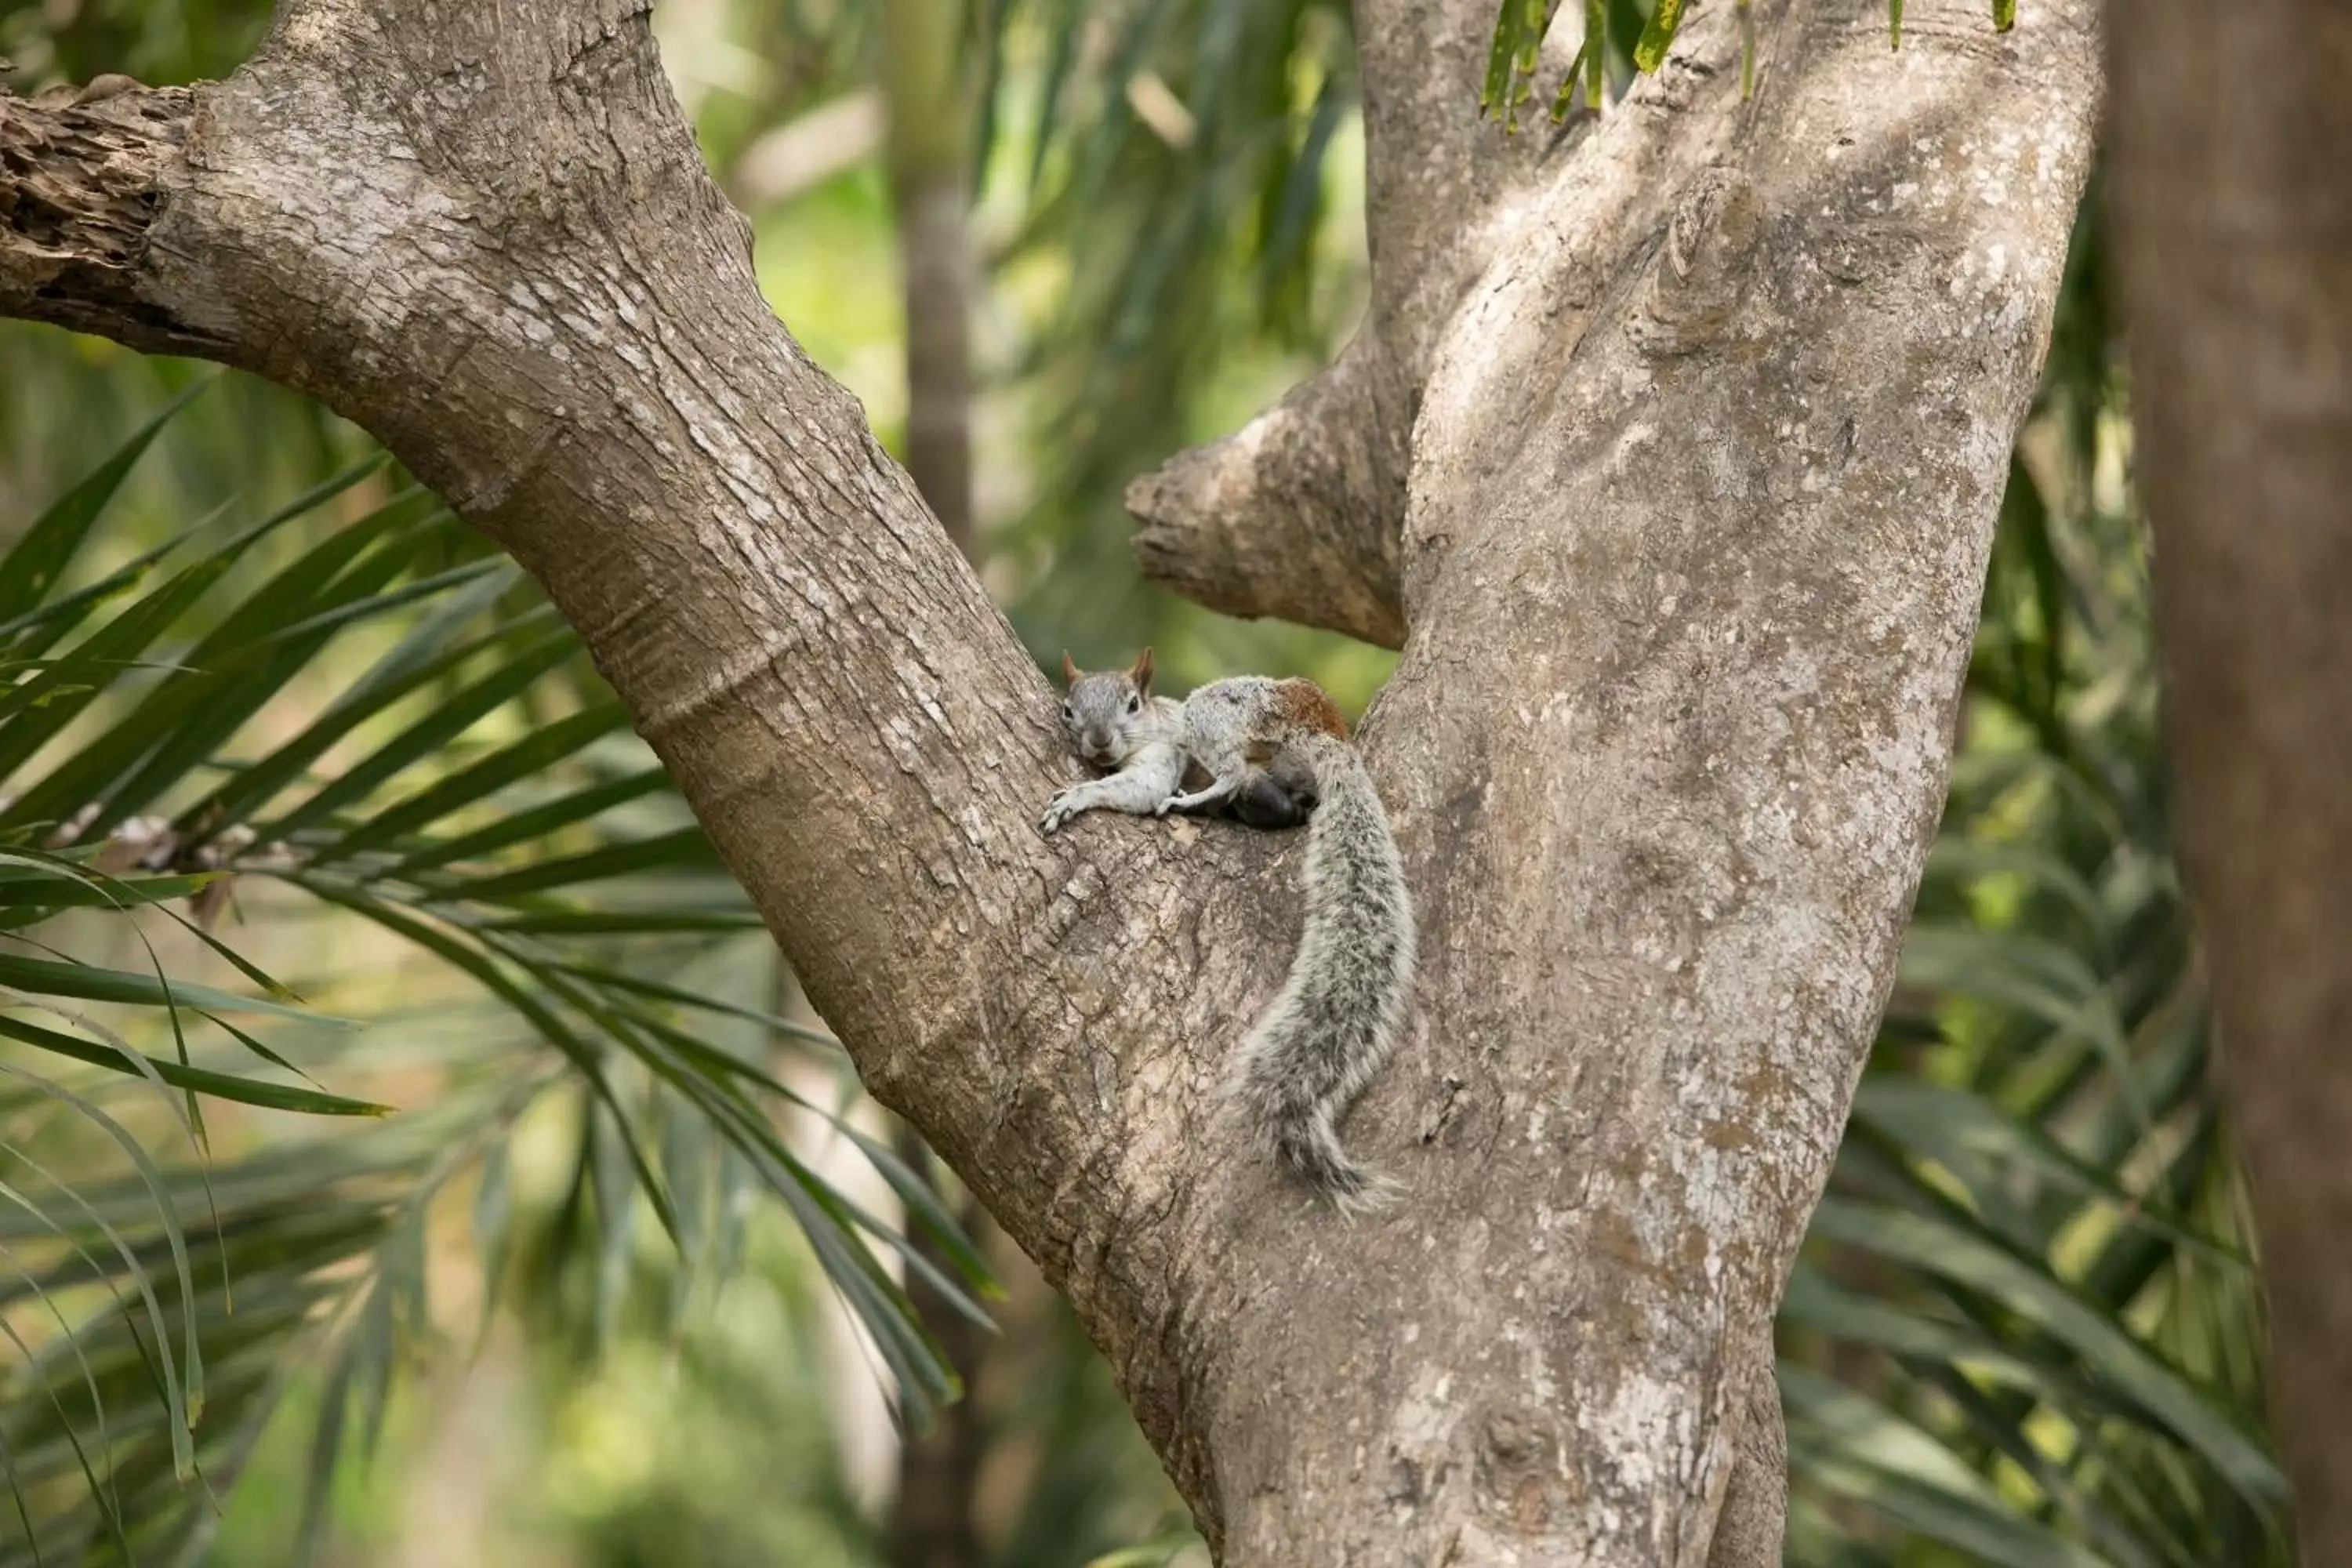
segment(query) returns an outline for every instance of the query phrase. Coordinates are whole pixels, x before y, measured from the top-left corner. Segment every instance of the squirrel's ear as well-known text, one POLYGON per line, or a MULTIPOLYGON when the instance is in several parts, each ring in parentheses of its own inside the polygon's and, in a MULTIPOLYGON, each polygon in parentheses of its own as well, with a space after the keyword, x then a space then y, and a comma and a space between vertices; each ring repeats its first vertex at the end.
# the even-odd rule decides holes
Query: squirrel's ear
POLYGON ((1080 679, 1080 672, 1066 649, 1062 656, 1063 669, 1067 682, 1074 684, 1080 679))
POLYGON ((1139 692, 1149 693, 1154 672, 1154 651, 1148 646, 1140 654, 1129 672, 1131 680, 1139 692))

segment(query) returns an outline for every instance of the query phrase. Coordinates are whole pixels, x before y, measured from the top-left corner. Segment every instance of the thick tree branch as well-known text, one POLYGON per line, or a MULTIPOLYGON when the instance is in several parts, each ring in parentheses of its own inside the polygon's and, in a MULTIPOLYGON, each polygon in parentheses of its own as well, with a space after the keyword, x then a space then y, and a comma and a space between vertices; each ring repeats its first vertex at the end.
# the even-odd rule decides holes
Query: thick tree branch
POLYGON ((189 323, 152 309, 136 286, 152 222, 167 192, 166 174, 180 168, 193 95, 185 89, 148 89, 120 77, 94 82, 79 93, 48 95, 31 104, 0 95, 0 311, 112 336, 151 352, 216 356, 226 346, 189 323))
POLYGON ((1135 544, 1144 573, 1211 609, 1245 617, 1269 616, 1330 627, 1384 647, 1402 647, 1404 635, 1399 553, 1404 510, 1409 400, 1387 356, 1369 334, 1359 336, 1339 361, 1233 437, 1184 454, 1129 486, 1125 504, 1145 525, 1135 544))
MULTIPOLYGON (((1463 1560, 1492 1561, 1535 1535, 1558 1562, 1689 1561, 1721 1470, 1743 1344, 1757 1344, 1822 1180, 1883 1000, 1914 879, 1941 803, 1949 736, 2010 443, 2037 374, 2099 98, 2092 5, 2042 5, 2004 38, 1971 5, 1911 6, 1900 56, 1868 4, 1759 6, 1763 86, 1753 106, 1736 107, 1736 41, 1700 15, 1654 89, 1571 155, 1433 353, 1413 443, 1404 566, 1411 639, 1375 728, 1412 741, 1418 763, 1392 800, 1436 942, 1419 999, 1444 1032, 1416 1036, 1398 1076, 1442 1084, 1466 1041, 1526 1038, 1534 1005, 1551 1049, 1491 1057, 1433 1136, 1459 1181, 1419 1237, 1385 1232, 1296 1270, 1308 1295, 1414 1272, 1443 1283, 1391 1303, 1421 1334, 1545 1347, 1451 1369, 1448 1394, 1485 1424, 1430 1429, 1407 1377, 1377 1364, 1244 1352, 1269 1409, 1307 1419, 1368 1382, 1391 1392, 1372 1426, 1399 1467, 1459 1484, 1543 1528, 1465 1527, 1463 1560), (1656 1485, 1633 1479, 1670 1412, 1701 1414, 1656 1485), (1612 163, 1614 135, 1644 187, 1632 197, 1586 175, 1612 163), (1496 1302, 1577 1301, 1570 1323, 1496 1302)), ((1390 1480, 1321 1470, 1301 1488, 1264 1494, 1234 1531, 1263 1560, 1349 1486, 1360 1518, 1379 1517, 1390 1480)), ((1444 1505, 1442 1484, 1416 1496, 1442 1518, 1492 1517, 1444 1505)))
MULTIPOLYGON (((1069 774, 1043 683, 907 482, 758 300, 742 226, 708 184, 632 7, 534 0, 456 9, 413 0, 312 0, 227 84, 197 89, 108 213, 152 203, 139 236, 49 234, 91 282, 75 296, 11 285, 5 308, 260 368, 356 417, 533 571, 583 636, 877 1091, 945 1154, 1076 1306, 1225 1563, 1695 1563, 1730 1506, 1720 1568, 1763 1562, 1775 1487, 1758 1347, 1841 1129, 1943 789, 1949 729, 2011 437, 2033 385, 2097 101, 2090 0, 2045 0, 1999 37, 1974 0, 1912 0, 1902 54, 1886 51, 1878 0, 1759 0, 1763 88, 1740 106, 1727 5, 1699 5, 1666 71, 1593 132, 1487 182, 1457 148, 1415 163, 1398 138, 1457 114, 1398 75, 1412 48, 1453 71, 1455 33, 1373 43, 1389 167, 1374 175, 1376 249, 1375 342, 1297 411, 1370 407, 1371 432, 1316 447, 1305 421, 1251 437, 1289 470, 1202 458, 1196 489, 1290 495, 1352 624, 1412 632, 1368 742, 1423 910, 1424 972, 1407 1042, 1350 1123, 1350 1139, 1409 1186, 1398 1211, 1350 1228, 1305 1208, 1242 1148, 1212 1091, 1295 942, 1297 845, 1223 827, 1093 820, 1044 842, 1034 813, 1069 774)), ((5 105, 0 146, 29 143, 30 107, 5 105)), ((62 158, 93 185, 120 153, 62 158)))
POLYGON ((879 1097, 919 1126, 1077 1307, 1213 1535, 1222 1507, 1184 1384, 1203 1368, 1169 1356, 1163 1335, 1209 1289, 1238 1208, 1263 1208, 1276 1187, 1209 1100, 1242 1022, 1270 995, 1297 922, 1295 846, 1232 829, 1087 821, 1048 842, 1034 827, 1042 801, 1076 777, 1045 681, 844 392, 809 364, 755 291, 742 221, 712 191, 667 93, 641 15, 594 22, 557 3, 458 13, 393 1, 298 8, 230 82, 142 100, 137 139, 88 127, 84 112, 0 100, 0 136, 43 152, 38 174, 67 221, 0 232, 11 310, 270 373, 357 419, 531 570, 587 642, 879 1097), (91 287, 14 286, 27 270, 57 267, 91 287), (126 237, 117 213, 145 213, 145 227, 126 237))

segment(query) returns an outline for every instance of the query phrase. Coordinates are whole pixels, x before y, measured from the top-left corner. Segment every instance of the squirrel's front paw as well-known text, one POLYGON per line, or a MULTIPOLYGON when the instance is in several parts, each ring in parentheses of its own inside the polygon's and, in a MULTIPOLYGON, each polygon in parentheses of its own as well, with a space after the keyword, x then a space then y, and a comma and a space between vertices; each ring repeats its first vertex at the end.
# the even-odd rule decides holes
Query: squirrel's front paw
POLYGON ((1040 828, 1042 834, 1050 836, 1061 826, 1079 814, 1080 808, 1070 802, 1070 796, 1075 791, 1065 791, 1054 797, 1041 818, 1040 828))

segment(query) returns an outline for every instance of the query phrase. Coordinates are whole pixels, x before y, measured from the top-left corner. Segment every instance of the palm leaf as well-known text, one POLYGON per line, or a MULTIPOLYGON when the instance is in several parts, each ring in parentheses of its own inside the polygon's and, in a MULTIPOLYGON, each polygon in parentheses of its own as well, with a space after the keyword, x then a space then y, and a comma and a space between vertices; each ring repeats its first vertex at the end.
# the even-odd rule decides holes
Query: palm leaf
MULTIPOLYGON (((43 534, 44 581, 14 613, 47 641, 0 690, 0 759, 42 771, 1 813, 0 900, 0 995, 62 1016, 58 1021, 0 1015, 0 1037, 74 1079, 0 1068, 26 1090, 0 1119, 56 1106, 100 1131, 138 1183, 12 1187, 22 1211, 49 1222, 26 1232, 23 1285, 66 1314, 63 1342, 89 1366, 89 1413, 62 1407, 45 1369, 0 1398, 0 1437, 23 1495, 26 1551, 63 1554, 111 1530, 142 1558, 194 1526, 193 1477, 236 1465, 289 1385, 275 1361, 299 1332, 339 1394, 315 1430, 320 1463, 363 1462, 379 1427, 399 1343, 424 1331, 426 1268, 421 1215, 433 1193, 484 1164, 515 1119, 562 1084, 578 1085, 584 1229, 558 1231, 593 1260, 593 1321, 617 1334, 636 1289, 635 1205, 643 1201, 688 1264, 737 1256, 735 1209, 716 1200, 747 1173, 800 1224, 832 1285, 866 1323, 911 1418, 956 1390, 881 1255, 895 1250, 975 1316, 987 1275, 951 1219, 879 1144, 855 1139, 962 1278, 951 1280, 814 1172, 776 1131, 775 1113, 800 1098, 698 1026, 726 1019, 773 1039, 823 1039, 752 1003, 664 984, 675 943, 758 923, 577 647, 504 563, 484 558, 428 495, 382 491, 373 461, 347 470, 138 592, 162 551, 94 597, 73 580, 66 522, 43 534), (526 1033, 463 1066, 445 1101, 461 1124, 433 1140, 341 1083, 363 1058, 319 1028, 334 1023, 206 928, 224 891, 268 882, 336 918, 362 921, 479 990, 526 1033), (358 1136, 163 1172, 102 1100, 131 1085, 189 1099, 188 1133, 199 1096, 272 1111, 371 1118, 358 1136), (75 932, 163 912, 255 991, 82 956, 75 932), (355 638, 386 647, 315 714, 288 725, 289 694, 355 638), (299 1072, 266 1027, 331 1056, 323 1084, 263 1079, 217 1058, 251 1051, 281 1074, 299 1072), (102 1284, 155 1321, 135 1331, 119 1312, 72 1310, 70 1290, 102 1284), (216 1213, 213 1237, 186 1234, 174 1216, 199 1197, 216 1213), (48 1482, 79 1474, 79 1504, 48 1482), (350 521, 331 526, 318 510, 331 499, 350 521), (268 718, 268 744, 240 750, 268 718), (79 617, 41 618, 62 601, 79 617), (142 1048, 160 1030, 173 1052, 142 1048)), ((481 1203, 486 1245, 507 1248, 510 1205, 481 1203)), ((79 542, 103 497, 94 484, 64 513, 79 542)), ((532 1289, 532 1275, 500 1269, 507 1289, 532 1289)))

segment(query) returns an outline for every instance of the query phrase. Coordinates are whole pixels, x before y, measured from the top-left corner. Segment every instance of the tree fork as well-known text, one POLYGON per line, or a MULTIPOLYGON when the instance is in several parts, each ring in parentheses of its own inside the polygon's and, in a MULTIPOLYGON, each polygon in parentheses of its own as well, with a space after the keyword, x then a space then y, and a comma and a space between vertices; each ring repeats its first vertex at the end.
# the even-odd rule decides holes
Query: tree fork
MULTIPOLYGON (((1303 479, 1200 462, 1250 526, 1177 531, 1203 581, 1321 583, 1261 606, 1404 644, 1365 742, 1423 911, 1424 967, 1408 1039, 1351 1121, 1349 1138, 1410 1190, 1376 1223, 1338 1225, 1255 1162, 1216 1099, 1230 1050, 1277 985, 1297 936, 1297 845, 1218 825, 1087 821, 1046 842, 1033 828, 1039 804, 1071 777, 1046 685, 845 395, 810 364, 757 296, 745 227, 705 176, 633 0, 293 0, 256 58, 225 83, 59 106, 0 100, 0 310, 257 369, 354 417, 538 576, 624 699, 879 1098, 917 1125, 1076 1307, 1224 1563, 1640 1563, 1775 1562, 1780 1469, 1765 1347, 1777 1295, 1834 1151, 1942 796, 1954 714, 2010 447, 2034 385, 2098 104, 2092 0, 2044 0, 1996 37, 1974 0, 1913 0, 1903 52, 1889 54, 1877 0, 1759 0, 1759 91, 1741 102, 1732 6, 1695 4, 1666 66, 1593 125, 1507 144, 1474 111, 1483 0, 1361 0, 1374 304, 1347 389, 1295 395, 1283 449, 1328 468, 1303 479)), ((1179 463, 1158 490, 1164 521, 1210 510, 1179 463)))

